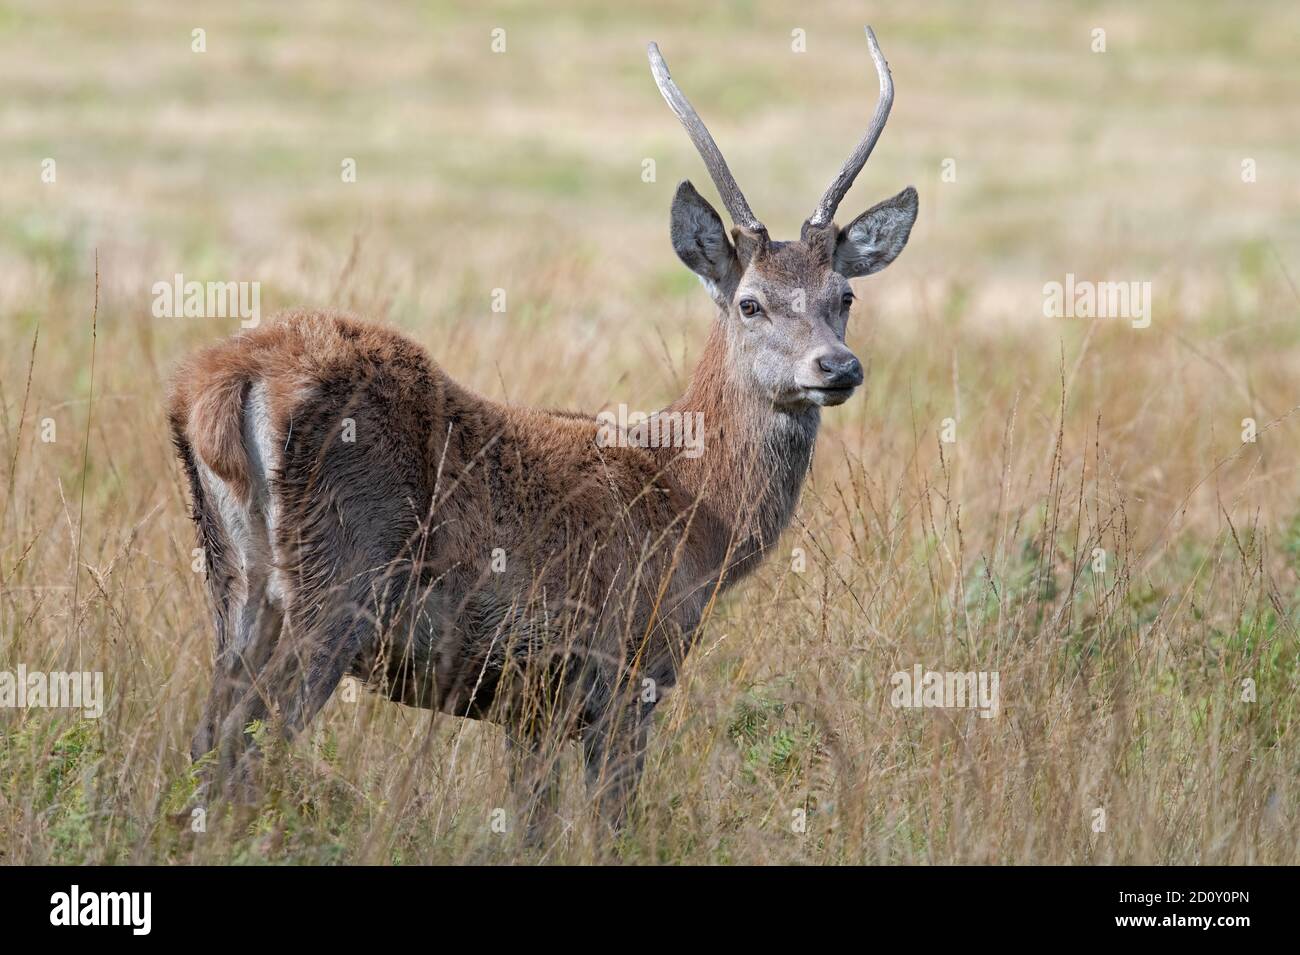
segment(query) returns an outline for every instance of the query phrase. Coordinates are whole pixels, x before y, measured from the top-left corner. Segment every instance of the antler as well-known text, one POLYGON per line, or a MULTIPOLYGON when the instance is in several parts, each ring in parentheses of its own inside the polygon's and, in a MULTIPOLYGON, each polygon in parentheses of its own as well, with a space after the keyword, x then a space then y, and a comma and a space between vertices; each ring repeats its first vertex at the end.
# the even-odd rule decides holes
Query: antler
POLYGON ((822 197, 808 223, 813 226, 821 226, 831 223, 839 205, 868 159, 887 121, 893 103, 893 84, 888 65, 879 47, 873 31, 868 25, 865 30, 872 57, 879 75, 880 91, 878 103, 870 125, 863 137, 822 197))
POLYGON ((765 231, 765 227, 755 217, 729 169, 721 152, 697 113, 672 79, 667 66, 656 44, 652 41, 648 46, 648 55, 653 76, 662 95, 683 126, 704 162, 734 223, 748 231, 765 231))

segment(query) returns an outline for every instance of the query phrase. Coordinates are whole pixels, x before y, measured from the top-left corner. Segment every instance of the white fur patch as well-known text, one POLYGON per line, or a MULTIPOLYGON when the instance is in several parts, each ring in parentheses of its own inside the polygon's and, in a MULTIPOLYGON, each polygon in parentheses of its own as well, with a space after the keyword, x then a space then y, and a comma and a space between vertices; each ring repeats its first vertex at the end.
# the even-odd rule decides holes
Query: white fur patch
POLYGON ((250 519, 260 525, 256 534, 258 551, 255 557, 261 564, 267 576, 268 596, 273 604, 283 608, 285 586, 279 569, 275 544, 278 521, 278 503, 270 492, 269 476, 278 469, 280 461, 279 447, 273 431, 267 389, 263 381, 253 383, 245 402, 243 440, 249 459, 250 480, 253 488, 250 519))
POLYGON ((283 576, 278 569, 274 544, 278 508, 269 487, 268 476, 278 464, 279 455, 270 421, 270 412, 265 383, 255 382, 244 403, 242 442, 247 456, 250 498, 247 503, 241 502, 230 486, 199 459, 197 467, 204 494, 214 506, 231 548, 231 556, 239 568, 241 580, 240 607, 234 619, 236 647, 247 646, 260 609, 261 598, 252 599, 262 591, 271 604, 283 610, 285 595, 283 576))

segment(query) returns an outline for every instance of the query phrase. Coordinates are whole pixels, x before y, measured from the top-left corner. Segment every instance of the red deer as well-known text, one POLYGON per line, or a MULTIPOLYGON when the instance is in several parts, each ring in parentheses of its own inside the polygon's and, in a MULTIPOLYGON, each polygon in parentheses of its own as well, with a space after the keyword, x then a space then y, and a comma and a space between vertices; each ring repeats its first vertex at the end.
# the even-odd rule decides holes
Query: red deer
POLYGON ((917 213, 917 193, 909 187, 838 229, 832 218, 885 126, 894 95, 888 67, 869 28, 866 36, 880 80, 880 99, 869 128, 806 222, 797 241, 775 241, 751 211, 713 139, 672 79, 656 45, 648 49, 654 80, 703 159, 735 226, 731 233, 688 180, 677 186, 669 230, 676 255, 704 281, 718 312, 686 393, 654 418, 662 423, 703 419, 702 446, 678 448, 633 429, 616 441, 602 440, 602 424, 595 416, 505 406, 457 385, 417 344, 386 328, 334 313, 295 311, 194 355, 176 373, 169 411, 175 444, 188 476, 215 623, 216 657, 210 696, 191 745, 194 759, 215 749, 213 765, 229 789, 243 789, 256 748, 246 728, 268 717, 288 735, 304 728, 347 674, 401 703, 503 724, 514 755, 512 777, 525 772, 528 819, 551 796, 553 754, 564 740, 579 739, 595 803, 610 824, 619 825, 640 772, 652 711, 680 670, 702 618, 717 595, 753 571, 789 522, 810 464, 822 409, 844 403, 864 381, 861 363, 843 343, 853 295, 848 280, 882 270, 903 250, 917 213))

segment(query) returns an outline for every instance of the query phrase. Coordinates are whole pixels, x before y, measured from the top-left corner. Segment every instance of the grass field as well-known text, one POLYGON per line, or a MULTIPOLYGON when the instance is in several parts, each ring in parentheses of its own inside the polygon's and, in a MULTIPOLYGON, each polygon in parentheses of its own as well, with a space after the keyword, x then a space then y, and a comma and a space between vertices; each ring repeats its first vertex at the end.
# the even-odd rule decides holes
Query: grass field
POLYGON ((1288 3, 913 4, 610 3, 201 5, 10 0, 0 21, 0 670, 102 670, 106 704, 99 720, 69 709, 0 709, 0 861, 7 863, 379 863, 624 861, 638 863, 1300 863, 1300 135, 1300 8, 1288 3), (336 699, 292 746, 269 745, 265 800, 247 814, 212 812, 204 832, 193 832, 188 742, 208 687, 212 636, 183 482, 163 421, 165 377, 184 353, 239 330, 237 319, 154 318, 151 287, 180 273, 194 281, 260 281, 262 309, 332 305, 405 328, 457 379, 496 400, 572 408, 659 407, 681 391, 714 309, 668 244, 668 203, 683 177, 714 199, 704 168, 650 80, 643 47, 653 38, 720 143, 756 211, 779 238, 791 238, 865 126, 877 96, 862 22, 872 23, 896 79, 894 116, 839 220, 914 183, 922 209, 908 249, 888 271, 861 281, 847 342, 869 368, 865 393, 825 415, 813 473, 780 550, 712 614, 675 692, 662 707, 632 823, 613 845, 590 820, 576 752, 565 767, 561 830, 541 848, 490 825, 494 809, 510 805, 501 730, 360 697, 336 699), (891 707, 890 675, 914 667, 1000 673, 999 715, 891 707), (1067 277, 1152 283, 1151 321, 1044 317, 1044 286, 1067 277))

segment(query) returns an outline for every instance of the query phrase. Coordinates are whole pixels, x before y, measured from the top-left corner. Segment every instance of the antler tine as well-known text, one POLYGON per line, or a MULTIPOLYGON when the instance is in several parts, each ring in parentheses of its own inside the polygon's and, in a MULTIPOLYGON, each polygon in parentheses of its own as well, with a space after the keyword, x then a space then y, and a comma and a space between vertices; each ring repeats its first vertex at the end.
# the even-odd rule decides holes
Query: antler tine
POLYGON ((674 82, 656 43, 652 42, 648 45, 648 55, 653 76, 662 95, 681 123, 704 162, 734 223, 748 231, 763 231, 765 227, 755 217, 729 169, 724 157, 698 114, 674 82))
POLYGON ((810 225, 819 226, 831 223, 839 205, 868 159, 887 121, 893 103, 893 82, 888 65, 879 47, 873 30, 868 25, 865 29, 871 55, 879 75, 880 91, 878 103, 870 125, 863 137, 822 197, 809 221, 810 225))

